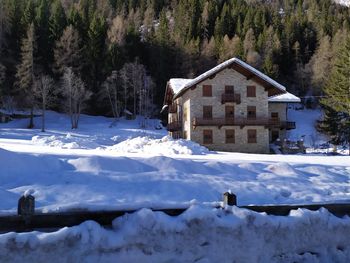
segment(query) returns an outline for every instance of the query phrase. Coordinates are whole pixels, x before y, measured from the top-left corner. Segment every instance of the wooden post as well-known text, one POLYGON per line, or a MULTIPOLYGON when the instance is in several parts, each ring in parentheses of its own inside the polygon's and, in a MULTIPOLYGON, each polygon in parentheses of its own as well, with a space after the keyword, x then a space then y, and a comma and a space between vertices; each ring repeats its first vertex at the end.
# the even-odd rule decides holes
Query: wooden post
POLYGON ((19 200, 18 203, 18 215, 22 216, 26 225, 27 224, 30 222, 31 215, 32 216, 34 215, 35 207, 35 197, 31 195, 24 194, 19 200))
POLYGON ((237 200, 236 195, 230 192, 225 192, 223 195, 223 205, 226 206, 236 206, 237 204, 237 200))

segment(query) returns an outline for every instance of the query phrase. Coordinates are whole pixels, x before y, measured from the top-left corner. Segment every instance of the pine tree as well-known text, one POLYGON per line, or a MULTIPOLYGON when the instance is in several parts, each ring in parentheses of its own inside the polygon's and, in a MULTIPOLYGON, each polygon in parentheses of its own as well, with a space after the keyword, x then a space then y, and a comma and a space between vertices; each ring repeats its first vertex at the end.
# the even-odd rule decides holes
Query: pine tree
POLYGON ((53 58, 52 48, 53 44, 49 38, 49 24, 50 10, 50 6, 48 0, 40 0, 37 8, 36 9, 36 15, 35 20, 36 24, 37 36, 38 54, 40 63, 45 71, 48 71, 50 64, 53 58))
POLYGON ((3 1, 0 1, 0 56, 1 58, 1 54, 6 43, 6 36, 9 32, 10 28, 10 24, 7 7, 3 1))
POLYGON ((50 40, 53 43, 60 39, 67 24, 67 18, 64 10, 60 0, 56 0, 52 5, 52 9, 49 20, 49 24, 50 40))
POLYGON ((24 97, 27 104, 30 108, 31 112, 30 116, 30 120, 28 128, 33 128, 34 126, 33 117, 33 113, 35 101, 33 90, 34 90, 35 80, 35 75, 37 70, 35 62, 36 42, 35 34, 34 29, 34 25, 33 23, 28 27, 26 38, 23 40, 21 48, 21 64, 18 65, 17 69, 17 73, 16 75, 18 82, 17 81, 19 87, 23 93, 23 97, 24 97))
POLYGON ((22 18, 22 23, 24 27, 28 27, 29 25, 35 21, 35 4, 34 0, 29 0, 26 2, 26 6, 25 6, 22 18))
POLYGON ((94 15, 87 33, 88 33, 88 41, 86 49, 88 56, 88 64, 90 65, 91 75, 93 86, 93 88, 97 88, 97 84, 101 79, 105 53, 105 41, 107 33, 107 28, 105 19, 97 13, 94 15))
MULTIPOLYGON (((346 144, 350 147, 350 78, 350 36, 348 35, 342 47, 337 54, 329 79, 324 89, 325 97, 320 101, 324 106, 331 109, 332 111, 336 112, 340 119, 339 120, 336 132, 336 137, 338 142, 346 144)), ((329 126, 333 124, 325 119, 325 126, 331 127, 329 126)))

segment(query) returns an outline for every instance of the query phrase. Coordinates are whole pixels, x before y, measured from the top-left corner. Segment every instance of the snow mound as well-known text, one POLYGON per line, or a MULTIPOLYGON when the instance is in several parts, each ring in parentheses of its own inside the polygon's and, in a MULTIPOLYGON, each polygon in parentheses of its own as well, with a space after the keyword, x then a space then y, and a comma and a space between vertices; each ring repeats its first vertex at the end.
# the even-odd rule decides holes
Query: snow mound
POLYGON ((171 217, 159 212, 143 209, 135 213, 126 215, 114 220, 111 229, 106 229, 91 220, 74 227, 67 227, 51 233, 32 232, 19 234, 13 232, 0 235, 0 254, 1 262, 25 262, 29 261, 46 262, 182 262, 267 262, 271 263, 292 262, 347 262, 350 257, 350 247, 348 239, 350 232, 350 221, 349 217, 339 218, 332 215, 324 209, 314 212, 303 210, 292 211, 289 216, 284 217, 261 214, 234 207, 224 210, 193 206, 183 214, 177 217, 171 217))
POLYGON ((294 170, 292 166, 286 163, 276 163, 270 165, 265 169, 277 175, 282 176, 297 176, 297 174, 294 170))
POLYGON ((46 137, 38 136, 33 136, 32 139, 32 143, 35 144, 46 146, 55 147, 65 149, 78 149, 82 147, 76 142, 75 141, 71 141, 72 139, 72 137, 69 132, 65 137, 59 137, 54 135, 46 137))
POLYGON ((154 139, 147 136, 143 137, 139 137, 128 139, 112 146, 107 147, 106 149, 112 151, 130 153, 144 153, 156 155, 199 155, 209 153, 208 149, 192 141, 186 140, 181 139, 175 140, 168 136, 164 136, 163 138, 159 139, 154 139))

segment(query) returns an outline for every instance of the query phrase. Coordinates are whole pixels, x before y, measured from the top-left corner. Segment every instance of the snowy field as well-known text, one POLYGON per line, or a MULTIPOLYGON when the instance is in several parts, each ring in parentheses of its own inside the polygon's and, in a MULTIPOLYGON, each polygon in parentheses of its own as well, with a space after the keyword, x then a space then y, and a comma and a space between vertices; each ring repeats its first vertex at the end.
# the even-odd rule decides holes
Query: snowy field
MULTIPOLYGON (((0 213, 15 213, 18 199, 23 192, 29 189, 33 189, 38 211, 62 211, 68 209, 106 209, 138 207, 171 207, 220 201, 222 193, 230 189, 236 194, 240 205, 255 204, 275 204, 280 203, 291 204, 329 202, 350 202, 350 157, 345 155, 331 156, 317 154, 297 155, 272 155, 210 152, 204 147, 192 142, 183 140, 173 140, 166 136, 166 129, 155 129, 161 126, 158 120, 148 120, 144 129, 140 129, 141 119, 131 121, 121 120, 111 127, 112 119, 82 115, 79 130, 69 130, 69 117, 51 111, 48 115, 47 129, 45 133, 40 132, 40 117, 36 118, 37 129, 31 130, 26 129, 27 119, 16 120, 6 124, 0 124, 0 161, 1 165, 0 190, 0 213)), ((311 129, 305 129, 306 133, 312 133, 311 129)), ((308 119, 309 113, 302 120, 308 119)))
MULTIPOLYGON (((0 250, 1 262, 20 262, 25 259, 29 260, 44 261, 56 254, 63 255, 55 262, 75 262, 76 257, 84 258, 83 262, 115 262, 116 257, 122 262, 344 262, 350 258, 350 222, 349 218, 338 219, 324 211, 311 212, 299 210, 288 217, 267 216, 235 208, 231 211, 212 211, 211 205, 222 199, 222 193, 229 189, 237 195, 239 205, 256 204, 291 204, 337 202, 350 202, 350 157, 345 155, 329 156, 322 154, 290 155, 270 155, 212 152, 192 142, 181 140, 175 141, 167 137, 165 129, 157 129, 160 125, 158 120, 148 120, 145 128, 140 129, 141 119, 131 121, 121 120, 111 127, 112 119, 82 115, 79 130, 69 130, 69 118, 65 115, 49 112, 46 133, 40 132, 40 118, 35 118, 37 130, 26 130, 27 120, 18 120, 5 124, 0 124, 0 214, 16 213, 18 199, 25 190, 32 189, 36 200, 36 209, 41 212, 77 209, 155 208, 191 206, 191 210, 176 219, 144 209, 137 213, 116 219, 112 229, 107 230, 90 221, 79 226, 48 234, 34 232, 23 234, 8 233, 0 235, 0 250), (66 254, 62 252, 72 247, 74 252, 66 254), (199 233, 198 238, 193 238, 194 233, 199 233), (14 254, 19 248, 23 252, 14 254)), ((315 112, 294 112, 295 120, 303 123, 314 121, 315 112)), ((311 136, 315 130, 294 130, 294 136, 311 136)))

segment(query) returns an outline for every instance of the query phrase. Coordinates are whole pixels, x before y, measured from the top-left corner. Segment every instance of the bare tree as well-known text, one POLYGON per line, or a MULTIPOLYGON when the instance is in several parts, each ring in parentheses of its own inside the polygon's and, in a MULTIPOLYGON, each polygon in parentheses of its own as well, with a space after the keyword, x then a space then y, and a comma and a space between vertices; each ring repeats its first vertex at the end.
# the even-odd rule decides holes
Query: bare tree
POLYGON ((135 62, 131 63, 126 63, 120 71, 121 82, 124 89, 124 103, 125 109, 133 107, 133 115, 139 114, 145 118, 149 117, 151 111, 150 110, 153 106, 153 94, 152 92, 154 84, 151 78, 147 74, 145 67, 136 60, 135 62))
POLYGON ((107 33, 108 39, 110 45, 116 44, 118 45, 122 45, 124 44, 125 36, 127 32, 127 25, 125 24, 125 20, 122 15, 118 15, 113 19, 111 27, 110 28, 107 33))
POLYGON ((112 71, 111 75, 107 77, 108 78, 104 81, 103 86, 105 89, 105 93, 109 100, 113 116, 115 119, 119 118, 120 108, 120 97, 118 87, 118 71, 112 71))
POLYGON ((47 105, 50 105, 53 100, 53 93, 52 93, 54 85, 54 81, 53 80, 50 76, 46 75, 40 75, 38 79, 36 79, 34 89, 34 96, 39 99, 40 99, 41 103, 42 115, 42 126, 41 131, 45 133, 45 113, 47 105))
POLYGON ((21 62, 17 67, 17 71, 16 76, 17 80, 17 84, 23 92, 25 97, 24 98, 27 104, 30 108, 30 120, 28 128, 34 128, 34 106, 35 100, 33 92, 35 79, 35 74, 37 71, 37 66, 35 62, 36 39, 35 35, 34 24, 32 23, 29 27, 27 31, 26 38, 23 39, 21 49, 21 58, 22 56, 21 62))
POLYGON ((79 73, 82 67, 83 55, 82 50, 80 47, 80 39, 78 31, 71 25, 68 25, 64 31, 59 41, 56 42, 56 46, 54 51, 55 63, 55 69, 58 73, 63 74, 66 67, 71 67, 75 74, 79 73))
POLYGON ((69 67, 65 69, 64 74, 62 78, 62 87, 61 85, 62 94, 66 99, 66 105, 65 105, 68 110, 71 120, 71 128, 77 130, 81 111, 84 107, 85 102, 91 97, 92 93, 86 89, 85 85, 81 78, 73 72, 72 68, 69 67))

